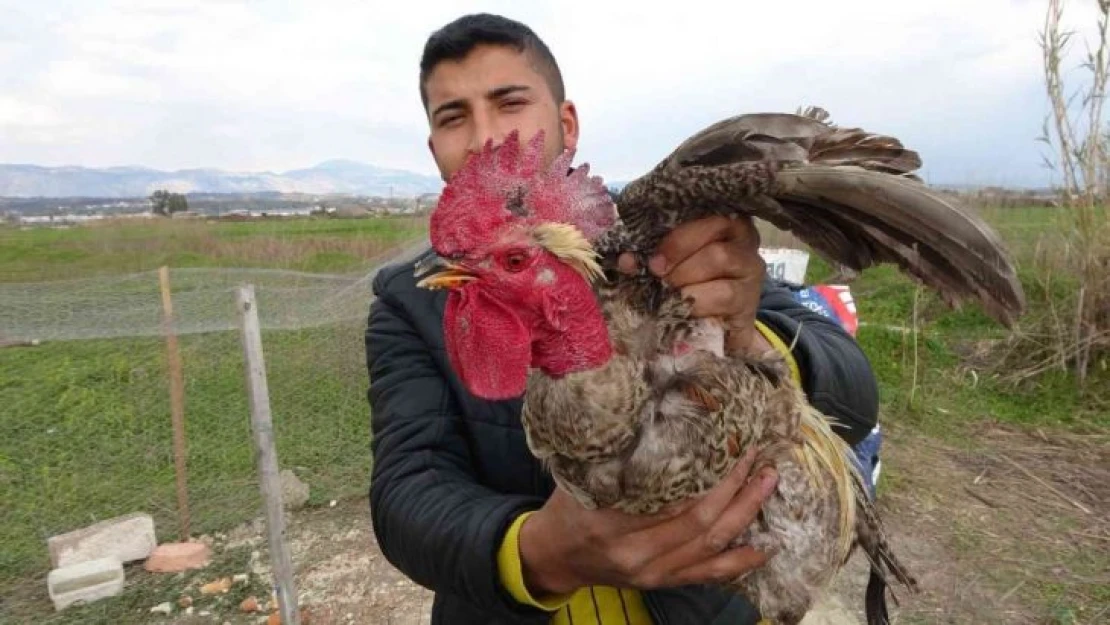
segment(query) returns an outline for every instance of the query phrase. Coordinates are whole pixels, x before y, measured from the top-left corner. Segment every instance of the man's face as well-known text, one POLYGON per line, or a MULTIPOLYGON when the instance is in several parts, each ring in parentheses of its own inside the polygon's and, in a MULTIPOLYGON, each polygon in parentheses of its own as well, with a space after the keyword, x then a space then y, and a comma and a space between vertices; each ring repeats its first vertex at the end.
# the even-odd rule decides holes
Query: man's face
POLYGON ((528 55, 503 46, 480 45, 461 61, 443 61, 434 68, 426 82, 430 128, 428 145, 445 182, 463 165, 469 153, 480 151, 488 139, 498 146, 511 131, 518 130, 522 140, 531 139, 541 128, 545 133, 546 162, 550 163, 562 150, 577 147, 578 123, 574 106, 569 100, 558 106, 544 78, 531 64, 528 55))

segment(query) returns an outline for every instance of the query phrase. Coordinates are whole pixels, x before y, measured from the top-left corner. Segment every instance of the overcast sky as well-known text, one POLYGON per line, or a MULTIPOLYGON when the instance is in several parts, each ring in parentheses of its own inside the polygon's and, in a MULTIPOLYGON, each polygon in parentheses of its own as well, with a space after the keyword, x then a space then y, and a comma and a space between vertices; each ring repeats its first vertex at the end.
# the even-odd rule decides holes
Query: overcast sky
MULTIPOLYGON (((0 0, 0 162, 94 166, 141 165, 163 169, 216 168, 243 171, 288 171, 338 157, 436 174, 425 144, 427 127, 416 84, 420 52, 428 34, 452 18, 476 9, 499 13, 527 22, 551 45, 562 67, 570 98, 578 104, 583 134, 578 160, 591 162, 597 173, 618 181, 643 172, 685 136, 724 116, 764 110, 792 111, 811 102, 826 107, 838 123, 894 134, 922 153, 929 182, 1021 185, 1047 182, 1037 137, 1047 108, 1037 36, 1044 20, 1045 0, 812 1, 668 2, 646 11, 642 1, 483 2, 346 0, 293 1, 173 0, 0 0)), ((1090 34, 1093 0, 1069 0, 1065 21, 1090 34)), ((1070 66, 1078 65, 1083 45, 1079 39, 1070 66)))

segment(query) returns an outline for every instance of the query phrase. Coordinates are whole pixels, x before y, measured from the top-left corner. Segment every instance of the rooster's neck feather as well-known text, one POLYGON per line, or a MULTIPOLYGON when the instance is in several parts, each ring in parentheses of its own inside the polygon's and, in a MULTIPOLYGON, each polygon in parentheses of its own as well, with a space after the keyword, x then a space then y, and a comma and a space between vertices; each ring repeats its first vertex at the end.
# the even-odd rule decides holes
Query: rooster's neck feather
POLYGON ((592 283, 603 278, 604 273, 597 259, 598 254, 580 230, 575 226, 563 223, 548 222, 538 225, 534 230, 534 234, 538 243, 562 261, 571 267, 588 282, 592 283))

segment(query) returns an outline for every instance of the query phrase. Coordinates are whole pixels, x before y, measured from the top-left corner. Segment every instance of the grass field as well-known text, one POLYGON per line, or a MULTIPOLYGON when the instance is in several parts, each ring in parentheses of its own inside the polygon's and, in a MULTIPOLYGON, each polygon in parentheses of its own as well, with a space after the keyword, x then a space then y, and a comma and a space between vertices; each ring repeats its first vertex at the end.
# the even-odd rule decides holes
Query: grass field
POLYGON ((32 228, 23 230, 0 226, 0 282, 21 282, 147 271, 165 265, 175 268, 194 267, 261 267, 316 272, 336 272, 355 271, 397 242, 409 239, 424 231, 424 218, 399 216, 371 219, 279 219, 249 222, 211 222, 188 220, 123 220, 65 229, 32 228))
MULTIPOLYGON (((160 540, 176 540, 178 525, 165 341, 157 335, 107 339, 47 341, 37 347, 0 348, 0 502, 0 593, 29 576, 40 577, 49 567, 45 538, 101 519, 142 509, 154 515, 160 540)), ((424 233, 422 218, 383 218, 360 220, 301 220, 240 223, 161 221, 53 230, 0 228, 0 282, 19 283, 106 277, 96 292, 106 297, 137 285, 110 277, 161 267, 259 268, 354 274, 365 272, 394 248, 424 233)), ((262 332, 280 461, 311 486, 312 504, 366 493, 369 474, 369 434, 362 320, 303 329, 262 332)), ((194 535, 225 529, 255 517, 260 506, 239 335, 234 330, 181 335, 179 341, 185 381, 191 530, 194 535)), ((95 297, 65 302, 65 292, 42 303, 43 309, 72 306, 72 323, 77 327, 97 313, 95 297)), ((140 289, 156 299, 158 283, 147 280, 140 289)), ((353 296, 369 304, 370 294, 368 285, 353 296)), ((279 286, 272 297, 288 296, 279 286)), ((225 317, 233 320, 229 298, 225 317)))
MULTIPOLYGON (((0 350, 0 545, 0 597, 30 583, 39 593, 49 564, 44 543, 48 536, 112 516, 143 509, 155 515, 161 539, 175 540, 177 523, 164 344, 158 337, 54 342, 0 350)), ((1095 369, 1087 394, 1080 395, 1066 372, 1052 372, 1023 381, 1006 382, 977 354, 1005 334, 976 309, 952 312, 889 266, 866 273, 851 284, 863 324, 858 339, 872 360, 880 381, 884 423, 954 445, 971 445, 968 432, 986 422, 1074 435, 1110 432, 1110 373, 1105 363, 1095 369), (891 329, 911 327, 916 300, 918 331, 891 329)), ((346 273, 368 270, 374 258, 423 231, 421 219, 307 220, 249 223, 162 222, 54 230, 0 229, 0 282, 25 282, 148 271, 160 267, 258 267, 346 273)), ((368 410, 361 324, 264 333, 264 341, 281 461, 312 486, 312 503, 365 494, 370 468, 368 410)), ((259 505, 238 336, 233 331, 182 336, 189 448, 189 480, 194 534, 222 530, 255 516, 259 505)), ((986 212, 1016 253, 1031 304, 1031 316, 1044 315, 1057 293, 1067 294, 1068 276, 1060 275, 1047 287, 1040 283, 1044 263, 1058 262, 1051 243, 1059 236, 1058 213, 1049 209, 1013 209, 986 212)), ((1107 599, 1095 584, 1044 591, 1044 601, 1107 599)), ((829 266, 815 258, 807 278, 815 283, 833 274, 829 266)), ((893 470, 883 489, 896 489, 913 477, 893 470)), ((772 246, 787 239, 769 233, 764 242, 772 246)), ((1086 573, 1091 564, 1075 564, 1086 573)))

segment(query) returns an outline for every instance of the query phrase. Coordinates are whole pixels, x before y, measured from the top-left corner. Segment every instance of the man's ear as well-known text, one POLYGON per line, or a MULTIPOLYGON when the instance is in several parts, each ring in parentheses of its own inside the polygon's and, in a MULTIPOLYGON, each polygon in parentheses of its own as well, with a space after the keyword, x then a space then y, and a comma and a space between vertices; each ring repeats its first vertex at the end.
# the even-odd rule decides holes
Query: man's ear
POLYGON ((578 116, 575 105, 572 100, 565 100, 560 106, 560 123, 562 128, 563 134, 564 149, 568 149, 572 150, 576 149, 579 138, 580 129, 578 116))

